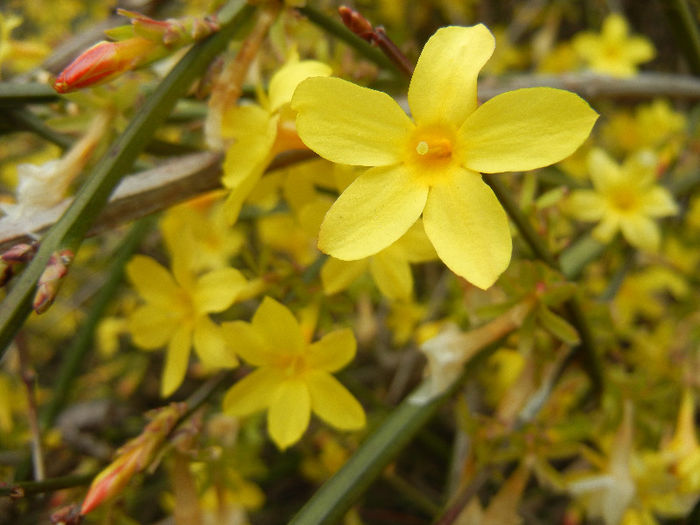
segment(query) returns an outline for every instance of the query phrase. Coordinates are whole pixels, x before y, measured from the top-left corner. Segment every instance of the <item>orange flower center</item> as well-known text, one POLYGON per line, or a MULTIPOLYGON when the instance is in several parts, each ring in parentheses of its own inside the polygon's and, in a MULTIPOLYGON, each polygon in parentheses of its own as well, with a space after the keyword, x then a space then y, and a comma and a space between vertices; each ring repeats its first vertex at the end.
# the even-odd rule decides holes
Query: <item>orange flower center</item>
POLYGON ((413 169, 419 181, 430 186, 443 182, 450 172, 449 168, 457 161, 455 153, 456 137, 456 131, 446 126, 435 125, 431 126, 419 126, 414 132, 408 142, 407 147, 406 164, 413 169))

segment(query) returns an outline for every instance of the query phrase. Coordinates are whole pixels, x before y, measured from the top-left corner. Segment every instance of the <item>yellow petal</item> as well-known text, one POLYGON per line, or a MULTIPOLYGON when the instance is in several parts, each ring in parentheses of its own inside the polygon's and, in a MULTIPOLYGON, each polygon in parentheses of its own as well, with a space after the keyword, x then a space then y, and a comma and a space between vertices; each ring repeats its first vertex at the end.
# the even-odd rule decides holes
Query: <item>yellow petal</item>
POLYGON ((174 331, 182 322, 181 318, 171 309, 151 304, 147 304, 138 308, 132 312, 128 319, 128 329, 135 344, 140 347, 147 349, 152 349, 164 346, 170 339, 174 331))
POLYGON ((224 411, 231 415, 242 417, 266 409, 269 405, 278 388, 284 380, 284 376, 282 372, 276 369, 268 368, 261 368, 252 372, 236 383, 230 388, 224 397, 223 404, 224 411))
POLYGON ((341 260, 354 260, 369 256, 385 248, 402 236, 419 217, 424 208, 428 192, 428 187, 414 183, 405 166, 394 166, 370 169, 358 177, 341 195, 328 212, 321 226, 318 244, 320 250, 341 260))
POLYGON ((646 251, 657 252, 660 242, 660 234, 658 226, 652 219, 644 216, 634 215, 636 216, 625 217, 620 220, 620 228, 624 236, 631 245, 646 251))
POLYGON ((173 298, 178 295, 180 289, 169 272, 152 258, 140 255, 135 255, 129 262, 126 267, 126 273, 128 278, 138 293, 148 302, 159 305, 168 306, 172 306, 173 298))
POLYGON ((603 200, 599 194, 591 190, 575 190, 566 201, 566 208, 569 214, 581 221, 597 221, 601 219, 605 212, 605 205, 603 200))
POLYGON ((223 330, 217 325, 207 316, 203 316, 196 320, 193 332, 193 344, 195 351, 202 362, 208 369, 231 368, 238 365, 238 361, 231 345, 227 343, 223 330))
POLYGON ((410 267, 406 259, 393 256, 389 250, 385 250, 373 256, 370 261, 370 268, 371 274, 377 286, 383 295, 388 298, 394 300, 410 300, 413 290, 413 280, 410 267))
POLYGON ((324 158, 338 163, 363 166, 387 166, 401 161, 405 142, 414 125, 397 103, 387 94, 359 86, 337 78, 314 77, 303 81, 296 90, 292 99, 292 107, 297 113, 297 132, 307 146, 324 158))
POLYGON ((188 365, 191 345, 191 338, 192 330, 190 326, 182 325, 175 330, 168 346, 161 382, 161 397, 169 397, 181 384, 185 376, 188 365))
POLYGON ((472 27, 445 27, 438 30, 428 41, 421 52, 408 92, 408 103, 413 117, 417 124, 450 123, 456 128, 460 127, 470 113, 477 107, 477 75, 493 53, 496 39, 484 25, 480 24, 472 27))
POLYGON ((437 259, 437 255, 433 246, 427 236, 425 232, 423 221, 419 219, 402 237, 386 250, 394 253, 398 253, 408 261, 414 263, 430 261, 437 259))
POLYGON ((453 272, 482 289, 486 289, 492 285, 509 264, 512 246, 507 216, 491 189, 482 180, 480 175, 473 172, 463 171, 455 174, 454 184, 434 186, 431 190, 424 214, 425 229, 440 258, 453 272))
POLYGON ((269 88, 269 95, 270 111, 276 111, 283 105, 289 103, 295 90, 300 83, 307 78, 314 77, 328 77, 331 73, 331 67, 319 61, 311 60, 287 63, 271 77, 269 88))
POLYGON ((366 420, 363 408, 346 388, 330 374, 323 372, 307 374, 307 384, 311 399, 312 411, 329 424, 341 430, 356 430, 365 426, 366 420))
POLYGON ((464 165, 470 169, 486 173, 527 170, 543 167, 559 161, 571 155, 587 138, 598 116, 583 99, 571 92, 550 88, 540 87, 515 90, 497 96, 483 104, 469 116, 460 130, 460 146, 463 150, 464 165))
POLYGON ((622 175, 619 165, 603 150, 599 148, 592 148, 587 157, 587 164, 591 180, 595 189, 600 192, 604 192, 610 187, 618 185, 622 175))
POLYGON ((664 217, 678 214, 678 207, 671 194, 666 188, 656 186, 647 192, 642 198, 642 212, 651 217, 664 217))
POLYGON ((278 448, 283 450, 299 440, 308 426, 311 412, 311 403, 308 389, 305 383, 299 380, 286 380, 276 390, 274 397, 271 401, 268 414, 268 432, 278 448))
POLYGON ((309 345, 307 352, 307 359, 310 367, 328 372, 334 372, 344 367, 354 358, 356 350, 356 342, 352 330, 348 329, 341 329, 329 333, 313 344, 309 345))
POLYGON ((342 291, 349 287, 355 280, 367 270, 368 266, 368 259, 363 259, 352 261, 343 261, 330 256, 325 262, 321 270, 321 280, 323 285, 324 293, 329 295, 337 293, 342 291))
POLYGON ((643 37, 630 37, 625 43, 622 51, 626 60, 635 64, 645 62, 653 59, 656 53, 653 44, 647 39, 643 37))
POLYGON ((263 366, 272 364, 269 353, 266 351, 265 340, 250 324, 243 321, 235 321, 222 324, 222 329, 228 343, 233 349, 235 353, 248 363, 255 366, 263 366))
POLYGON ((606 214, 599 224, 592 230, 591 235, 596 239, 604 243, 610 242, 619 229, 620 225, 619 215, 615 214, 606 214))
POLYGON ((222 184, 232 191, 225 205, 225 213, 229 223, 235 222, 243 202, 248 196, 264 171, 272 155, 272 150, 277 132, 278 116, 272 116, 266 111, 258 106, 240 106, 230 111, 230 132, 235 141, 227 151, 223 166, 222 184))
POLYGON ((252 320, 252 327, 265 338, 266 346, 270 351, 286 355, 301 350, 305 344, 300 326, 290 310, 275 300, 266 296, 257 310, 252 320))
POLYGON ((207 313, 223 311, 231 305, 246 284, 245 278, 238 270, 231 268, 226 268, 212 271, 204 275, 197 280, 194 296, 198 313, 207 313))

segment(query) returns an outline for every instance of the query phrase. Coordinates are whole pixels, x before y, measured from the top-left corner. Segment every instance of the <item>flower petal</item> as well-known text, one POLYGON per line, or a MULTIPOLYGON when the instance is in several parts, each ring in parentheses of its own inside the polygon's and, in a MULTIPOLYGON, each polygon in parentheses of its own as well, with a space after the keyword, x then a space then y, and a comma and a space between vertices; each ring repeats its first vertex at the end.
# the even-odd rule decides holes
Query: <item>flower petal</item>
POLYGON ((623 217, 620 221, 620 228, 624 236, 630 244, 638 248, 651 252, 657 252, 660 242, 660 233, 658 225, 651 219, 647 217, 639 215, 623 217))
POLYGON ((223 410, 228 414, 240 417, 249 415, 267 408, 284 378, 282 371, 270 368, 258 368, 233 385, 224 396, 223 403, 223 410))
POLYGON ((306 379, 311 399, 312 411, 329 424, 339 429, 346 430, 356 430, 365 426, 366 422, 365 414, 361 405, 339 381, 329 374, 324 372, 317 372, 307 375, 306 379))
POLYGON ((480 70, 492 55, 495 47, 495 39, 489 30, 481 23, 472 27, 445 27, 438 30, 425 44, 412 77, 408 93, 408 103, 413 117, 417 124, 449 123, 459 128, 468 116, 477 107, 477 77, 480 70))
POLYGON ((252 321, 253 328, 265 338, 267 349, 271 352, 287 355, 302 349, 305 343, 299 323, 289 309, 275 300, 266 296, 254 315, 252 321))
POLYGON ((437 259, 437 255, 433 246, 425 232, 423 221, 419 219, 401 238, 387 249, 392 253, 397 253, 411 263, 416 263, 429 261, 437 259))
POLYGON ((265 346, 265 339, 255 330, 251 324, 243 321, 234 321, 221 324, 225 337, 228 343, 233 349, 237 355, 253 366, 263 366, 272 364, 265 346))
POLYGON ((197 310, 200 313, 220 312, 229 307, 246 284, 245 278, 239 271, 233 268, 226 268, 212 271, 204 275, 197 280, 194 296, 197 310))
POLYGON ((353 261, 343 261, 330 256, 325 262, 321 269, 321 277, 324 293, 329 295, 337 293, 346 289, 359 277, 367 270, 368 264, 368 259, 361 259, 353 261))
POLYGON ((608 188, 613 187, 618 185, 623 175, 619 166, 605 151, 600 148, 592 148, 587 157, 587 164, 591 180, 595 189, 599 192, 605 192, 608 188))
POLYGON ((232 368, 238 365, 238 361, 234 352, 231 344, 228 344, 223 331, 220 326, 216 325, 208 316, 202 316, 196 320, 193 332, 193 344, 195 351, 202 362, 208 369, 232 368))
POLYGON ((269 95, 270 111, 276 111, 283 105, 289 103, 297 86, 304 80, 311 77, 328 77, 332 71, 330 66, 321 62, 313 60, 303 60, 305 61, 287 63, 272 76, 269 86, 269 95))
POLYGON ((299 380, 286 380, 278 388, 270 404, 268 415, 268 430, 271 437, 277 446, 283 450, 299 440, 308 426, 311 412, 311 402, 308 388, 304 382, 299 380))
POLYGON ((464 165, 470 169, 486 173, 527 170, 543 167, 559 161, 571 155, 587 138, 598 116, 583 99, 571 92, 551 88, 539 87, 515 90, 496 96, 479 107, 469 116, 460 130, 460 145, 463 149, 464 165))
POLYGON ((356 350, 356 341, 352 330, 348 329, 340 329, 327 334, 318 341, 308 346, 307 354, 307 361, 310 367, 328 372, 334 372, 344 367, 354 358, 356 350))
POLYGON ((370 271, 375 283, 383 295, 388 298, 394 300, 410 300, 413 290, 413 279, 410 266, 406 259, 397 257, 388 250, 384 250, 370 258, 370 271))
POLYGON ((320 229, 318 245, 320 250, 341 260, 354 260, 369 256, 385 248, 402 236, 419 217, 424 208, 428 193, 428 187, 413 182, 410 173, 403 165, 371 169, 359 176, 340 196, 327 213, 320 229))
POLYGON ((641 208, 643 213, 651 217, 664 217, 678 214, 678 206, 670 192, 665 188, 657 186, 650 189, 642 198, 643 203, 641 208))
POLYGON ((168 306, 172 305, 173 298, 177 296, 179 292, 179 288, 168 270, 151 258, 143 255, 135 255, 128 263, 126 267, 126 273, 128 278, 141 297, 148 302, 159 305, 168 306))
POLYGON ((235 137, 235 142, 228 148, 223 165, 222 184, 231 191, 225 205, 225 214, 228 222, 233 223, 237 219, 243 201, 247 198, 269 162, 277 133, 278 116, 272 116, 259 106, 240 106, 229 111, 224 118, 230 120, 230 124, 224 124, 225 136, 235 137))
POLYGON ((591 222, 600 220, 603 216, 605 212, 605 203, 603 199, 597 192, 590 190, 575 190, 565 202, 566 209, 569 214, 578 220, 591 222))
POLYGON ((410 119, 389 95, 336 78, 313 77, 303 81, 296 90, 292 99, 292 107, 297 113, 297 132, 307 146, 324 158, 338 163, 363 166, 385 166, 401 162, 405 141, 414 126, 410 119))
POLYGON ((161 386, 161 397, 169 397, 181 384, 185 376, 188 366, 191 344, 191 338, 192 330, 190 326, 185 325, 181 325, 174 332, 168 346, 165 363, 162 375, 161 386))
POLYGON ((512 246, 507 216, 491 189, 484 183, 479 174, 465 171, 455 173, 454 184, 438 185, 431 189, 424 213, 424 225, 428 236, 442 261, 454 272, 480 288, 485 289, 492 285, 509 264, 512 246))
POLYGON ((135 344, 141 348, 150 349, 158 348, 164 346, 170 339, 176 328, 180 325, 182 321, 172 310, 151 304, 146 304, 133 311, 129 317, 127 325, 132 338, 135 344))
POLYGON ((606 214, 598 225, 592 230, 591 235, 597 240, 603 243, 607 243, 611 241, 614 236, 618 231, 620 227, 620 219, 618 214, 606 214))

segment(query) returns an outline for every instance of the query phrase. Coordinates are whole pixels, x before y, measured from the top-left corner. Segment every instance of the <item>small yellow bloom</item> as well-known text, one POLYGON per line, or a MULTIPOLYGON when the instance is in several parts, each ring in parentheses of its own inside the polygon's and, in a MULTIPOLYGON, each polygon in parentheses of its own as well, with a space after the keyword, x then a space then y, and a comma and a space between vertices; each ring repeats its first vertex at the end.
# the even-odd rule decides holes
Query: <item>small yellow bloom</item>
POLYGON ((632 76, 636 73, 638 64, 651 60, 655 54, 655 50, 652 44, 647 38, 639 36, 630 36, 627 22, 623 16, 613 12, 604 20, 600 34, 586 31, 579 34, 573 39, 574 49, 593 71, 619 77, 625 77, 632 76))
POLYGON ((268 95, 260 94, 260 105, 237 106, 227 111, 223 117, 222 134, 225 139, 235 139, 228 151, 224 162, 222 184, 231 191, 225 203, 227 219, 232 223, 236 221, 244 200, 248 197, 272 158, 281 151, 306 148, 297 135, 294 122, 295 116, 289 105, 293 93, 298 84, 306 78, 314 76, 328 76, 331 72, 330 67, 320 62, 311 60, 299 61, 298 56, 293 56, 283 67, 271 77, 268 95))
POLYGON ((329 424, 341 430, 356 430, 365 426, 365 415, 360 403, 330 374, 346 366, 355 356, 356 342, 350 329, 338 330, 325 335, 321 340, 311 344, 305 340, 300 325, 288 309, 273 299, 266 297, 250 322, 234 321, 223 325, 229 340, 235 344, 237 353, 247 362, 258 368, 233 386, 224 397, 224 410, 231 415, 243 416, 268 409, 267 421, 269 434, 279 448, 284 449, 298 441, 308 426, 312 411, 329 424))
POLYGON ((232 268, 215 270, 198 277, 191 270, 189 262, 177 252, 173 254, 173 276, 165 268, 149 257, 138 255, 132 258, 126 268, 128 278, 146 303, 135 310, 128 318, 129 330, 136 345, 146 349, 153 349, 168 345, 165 367, 162 374, 161 395, 165 397, 173 393, 184 379, 192 345, 205 366, 212 368, 235 367, 238 362, 234 353, 228 345, 220 328, 209 317, 209 313, 220 312, 229 307, 244 288, 246 283, 241 273, 232 268))
POLYGON ((410 263, 418 263, 436 259, 437 255, 425 233, 422 223, 419 219, 400 239, 381 251, 369 257, 353 261, 345 261, 331 257, 324 264, 321 270, 321 278, 325 294, 333 294, 344 290, 368 270, 381 293, 386 297, 392 300, 410 301, 413 291, 413 277, 411 272, 410 263))
POLYGON ((484 25, 470 27, 448 27, 440 29, 424 46, 409 88, 408 99, 413 121, 390 96, 337 78, 309 78, 299 85, 292 100, 292 108, 297 111, 297 132, 306 145, 325 158, 338 163, 370 167, 345 190, 326 215, 319 234, 319 249, 341 260, 357 260, 379 252, 401 237, 423 213, 425 230, 439 257, 450 269, 480 288, 489 288, 509 264, 511 253, 511 239, 507 216, 491 189, 485 184, 479 172, 491 173, 533 169, 556 162, 572 154, 588 135, 598 115, 574 93, 548 88, 523 89, 502 94, 477 107, 476 86, 478 72, 494 52, 494 37, 484 25))
POLYGON ((628 242, 638 248, 650 251, 657 251, 660 241, 660 231, 654 219, 674 215, 679 211, 669 191, 655 183, 656 162, 652 154, 644 153, 631 157, 620 167, 603 150, 596 148, 589 153, 588 165, 594 189, 573 191, 568 203, 570 213, 579 220, 600 222, 591 234, 602 242, 609 242, 620 229, 628 242))

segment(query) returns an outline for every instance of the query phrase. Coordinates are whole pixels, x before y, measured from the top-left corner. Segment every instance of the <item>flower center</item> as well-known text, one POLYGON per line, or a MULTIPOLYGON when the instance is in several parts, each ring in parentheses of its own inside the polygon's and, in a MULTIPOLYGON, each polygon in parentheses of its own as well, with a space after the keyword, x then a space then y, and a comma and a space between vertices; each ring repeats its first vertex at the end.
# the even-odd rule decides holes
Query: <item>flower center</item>
POLYGON ((451 157, 452 151, 452 144, 449 139, 442 137, 434 137, 431 142, 424 140, 420 140, 415 147, 417 153, 427 159, 432 159, 434 160, 447 158, 451 157))
POLYGON ((287 377, 297 377, 303 374, 308 368, 306 360, 303 355, 294 353, 283 356, 280 358, 277 364, 279 368, 283 369, 287 377))
POLYGON ((455 153, 456 141, 456 132, 450 127, 439 125, 417 127, 407 145, 406 164, 412 168, 419 181, 430 186, 444 182, 449 173, 452 166, 457 160, 455 153))
POLYGON ((639 205, 639 200, 638 196, 633 189, 623 187, 615 189, 610 196, 611 203, 618 211, 625 212, 635 211, 639 205))

